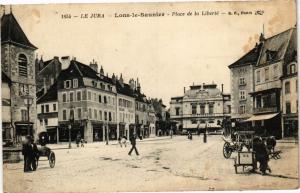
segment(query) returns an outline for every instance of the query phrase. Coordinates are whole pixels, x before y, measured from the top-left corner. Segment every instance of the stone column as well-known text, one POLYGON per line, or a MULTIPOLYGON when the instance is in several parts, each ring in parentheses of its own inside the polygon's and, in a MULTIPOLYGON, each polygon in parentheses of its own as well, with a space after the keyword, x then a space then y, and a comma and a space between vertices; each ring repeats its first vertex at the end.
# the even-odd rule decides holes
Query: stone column
POLYGON ((86 126, 84 130, 84 137, 86 141, 90 143, 91 142, 93 142, 93 130, 92 126, 91 121, 87 121, 86 126))

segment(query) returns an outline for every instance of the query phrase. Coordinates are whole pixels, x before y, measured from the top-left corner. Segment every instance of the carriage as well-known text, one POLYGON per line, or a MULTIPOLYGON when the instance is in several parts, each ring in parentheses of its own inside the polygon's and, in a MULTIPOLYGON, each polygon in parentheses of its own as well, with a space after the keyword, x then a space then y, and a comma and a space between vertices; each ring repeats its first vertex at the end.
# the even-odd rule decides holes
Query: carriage
POLYGON ((48 142, 48 136, 47 132, 41 132, 39 135, 39 144, 36 151, 36 166, 38 167, 39 160, 40 161, 48 161, 49 163, 50 168, 54 168, 56 159, 55 157, 55 153, 48 147, 46 145, 48 142), (41 156, 42 157, 48 158, 40 160, 41 156))

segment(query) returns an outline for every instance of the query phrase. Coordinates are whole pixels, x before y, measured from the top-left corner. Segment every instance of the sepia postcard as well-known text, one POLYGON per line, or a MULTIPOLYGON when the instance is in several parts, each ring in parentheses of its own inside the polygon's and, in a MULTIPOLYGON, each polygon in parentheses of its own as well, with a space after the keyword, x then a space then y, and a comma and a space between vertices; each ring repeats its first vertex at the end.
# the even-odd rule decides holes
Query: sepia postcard
POLYGON ((261 190, 294 190, 299 188, 298 97, 297 14, 295 0, 270 0, 260 1, 160 2, 136 3, 29 4, 1 5, 1 115, 3 175, 3 193, 50 193, 139 192, 261 190))

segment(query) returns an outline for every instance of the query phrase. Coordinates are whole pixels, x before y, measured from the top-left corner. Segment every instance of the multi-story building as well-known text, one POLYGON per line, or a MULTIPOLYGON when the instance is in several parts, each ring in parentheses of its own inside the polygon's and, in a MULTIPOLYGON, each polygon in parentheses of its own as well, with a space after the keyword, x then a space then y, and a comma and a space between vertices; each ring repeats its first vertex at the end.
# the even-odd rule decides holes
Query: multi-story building
MULTIPOLYGON (((233 123, 241 123, 252 116, 253 104, 253 98, 248 94, 254 92, 253 70, 253 66, 256 65, 260 52, 262 45, 262 43, 258 44, 256 46, 251 50, 235 62, 233 64, 229 65, 231 82, 231 120, 233 123)), ((237 125, 239 124, 232 124, 237 125)))
MULTIPOLYGON (((118 137, 126 136, 129 139, 135 131, 135 100, 133 92, 134 92, 134 84, 132 78, 129 82, 129 84, 124 83, 123 80, 122 75, 121 73, 120 79, 116 78, 117 96, 118 105, 117 108, 117 112, 118 132, 117 131, 118 137)), ((114 81, 115 77, 113 74, 113 79, 114 81)))
POLYGON ((2 113, 2 136, 3 142, 13 141, 14 132, 11 121, 11 93, 10 91, 11 87, 11 83, 12 83, 9 77, 3 72, 2 71, 1 78, 2 79, 1 86, 1 91, 2 107, 1 105, 2 113))
POLYGON ((147 125, 149 125, 148 131, 149 133, 149 137, 154 137, 156 134, 156 113, 153 105, 151 101, 152 100, 148 100, 148 105, 147 109, 149 110, 147 110, 148 116, 147 125))
POLYGON ((149 132, 148 115, 147 108, 148 105, 146 96, 142 93, 141 92, 141 87, 139 82, 137 78, 136 87, 136 88, 134 92, 135 100, 135 116, 136 130, 136 134, 141 137, 149 137, 150 133, 149 132))
POLYGON ((51 143, 55 143, 59 142, 59 138, 58 119, 58 110, 57 89, 57 83, 54 83, 47 91, 46 93, 37 100, 37 116, 38 120, 37 123, 37 127, 39 131, 47 131, 47 132, 49 136, 49 142, 51 143))
POLYGON ((222 122, 225 118, 230 116, 230 94, 223 94, 223 84, 222 87, 222 91, 218 89, 216 84, 205 84, 201 85, 192 85, 186 92, 184 88, 184 96, 178 97, 172 97, 170 104, 170 117, 171 121, 176 121, 179 129, 184 133, 188 131, 195 132, 206 127, 209 129, 221 129, 222 122))
MULTIPOLYGON (((12 13, 4 14, 1 19, 1 64, 2 72, 11 80, 10 93, 11 120, 12 126, 16 131, 11 132, 16 134, 17 141, 20 141, 22 136, 29 134, 33 135, 37 134, 35 122, 36 122, 36 99, 35 70, 35 55, 34 53, 37 48, 29 41, 21 27, 12 13)), ((1 118, 6 119, 10 115, 3 114, 1 118)))
POLYGON ((97 71, 98 67, 96 62, 92 63, 88 66, 79 62, 75 58, 70 61, 69 67, 61 72, 58 78, 57 86, 58 88, 58 112, 59 134, 59 138, 61 141, 68 140, 68 132, 69 127, 72 128, 72 141, 79 133, 87 142, 117 139, 117 117, 116 115, 117 103, 116 99, 117 95, 116 87, 111 78, 105 76, 102 66, 99 74, 97 71))
POLYGON ((36 84, 38 96, 39 97, 46 93, 49 88, 53 85, 57 78, 59 74, 62 69, 62 65, 57 56, 56 56, 52 59, 45 61, 43 61, 42 56, 39 61, 36 57, 35 65, 36 71, 36 84))
POLYGON ((283 32, 266 39, 263 37, 260 38, 263 44, 258 61, 254 68, 254 92, 250 93, 254 100, 253 116, 247 120, 251 121, 257 132, 263 135, 273 135, 278 138, 282 137, 282 133, 283 133, 281 116, 282 108, 282 101, 283 97, 282 90, 282 82, 281 77, 284 75, 283 70, 288 64, 292 54, 296 52, 296 28, 292 28, 283 32))

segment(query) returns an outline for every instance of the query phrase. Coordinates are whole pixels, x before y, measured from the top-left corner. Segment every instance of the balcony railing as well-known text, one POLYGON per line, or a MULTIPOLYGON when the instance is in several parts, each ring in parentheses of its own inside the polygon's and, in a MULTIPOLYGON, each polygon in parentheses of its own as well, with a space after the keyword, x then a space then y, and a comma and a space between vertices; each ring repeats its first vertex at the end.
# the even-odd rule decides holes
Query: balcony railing
POLYGON ((253 111, 254 114, 267 113, 273 113, 278 112, 278 108, 276 107, 260 107, 258 108, 254 108, 253 111))
POLYGON ((222 116, 231 115, 227 113, 222 114, 224 113, 207 113, 203 114, 186 114, 174 115, 170 115, 171 120, 173 118, 187 118, 200 117, 198 118, 204 117, 202 118, 207 117, 213 117, 222 116))

